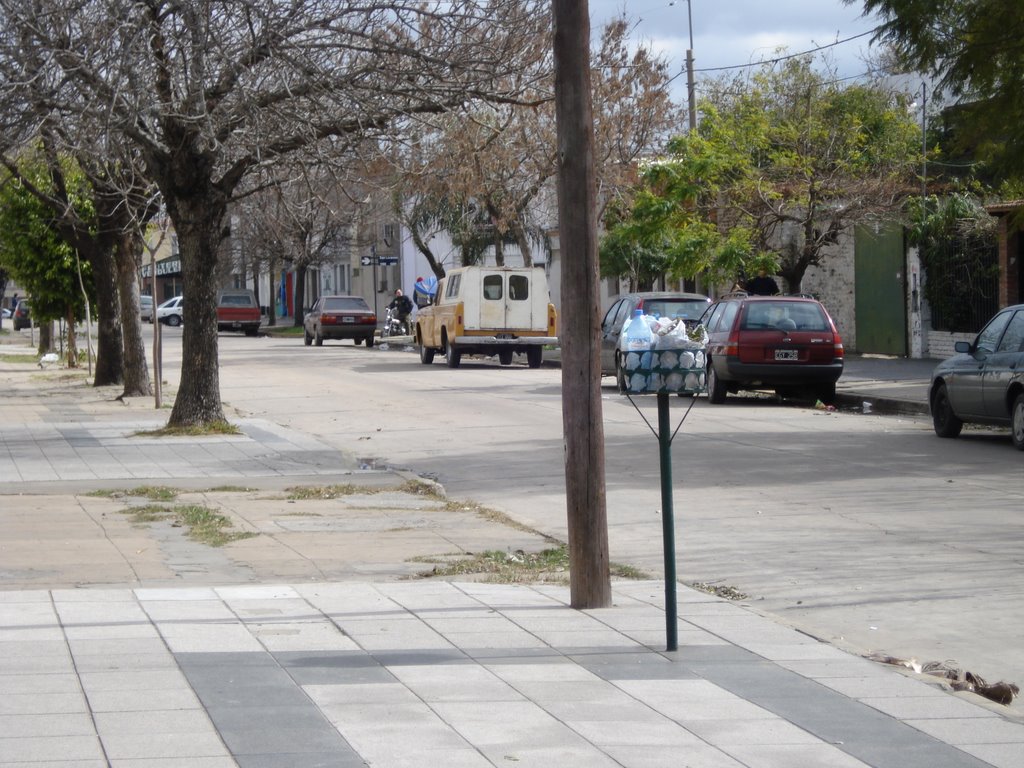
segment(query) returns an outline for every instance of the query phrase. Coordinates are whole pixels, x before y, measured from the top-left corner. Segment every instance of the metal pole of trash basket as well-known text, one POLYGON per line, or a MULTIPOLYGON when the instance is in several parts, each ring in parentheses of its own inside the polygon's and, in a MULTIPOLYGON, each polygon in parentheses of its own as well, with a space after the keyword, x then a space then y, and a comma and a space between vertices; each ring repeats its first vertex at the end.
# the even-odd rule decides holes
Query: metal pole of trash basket
POLYGON ((676 651, 678 647, 676 571, 671 449, 672 437, 670 422, 670 394, 660 392, 656 395, 658 412, 658 432, 661 484, 664 562, 665 576, 666 645, 668 651, 676 651))

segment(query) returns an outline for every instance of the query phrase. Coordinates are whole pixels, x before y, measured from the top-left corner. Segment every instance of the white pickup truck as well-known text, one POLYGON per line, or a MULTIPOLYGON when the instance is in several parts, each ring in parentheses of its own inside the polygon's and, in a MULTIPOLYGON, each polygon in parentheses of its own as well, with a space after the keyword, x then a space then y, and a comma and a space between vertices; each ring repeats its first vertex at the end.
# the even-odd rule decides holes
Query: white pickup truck
POLYGON ((515 353, 525 354, 530 369, 541 366, 544 345, 557 345, 556 310, 550 302, 546 276, 543 267, 522 268, 469 266, 453 269, 440 281, 432 304, 418 311, 415 324, 415 336, 422 364, 431 364, 437 351, 443 353, 450 368, 458 367, 463 354, 496 355, 502 365, 510 364, 515 353))

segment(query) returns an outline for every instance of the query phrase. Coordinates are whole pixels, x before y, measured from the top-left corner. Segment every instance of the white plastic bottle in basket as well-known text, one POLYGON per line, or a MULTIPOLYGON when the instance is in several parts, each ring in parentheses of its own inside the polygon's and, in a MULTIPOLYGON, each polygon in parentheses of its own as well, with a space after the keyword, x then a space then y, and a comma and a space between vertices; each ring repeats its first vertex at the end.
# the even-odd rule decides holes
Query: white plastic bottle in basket
POLYGON ((642 309, 636 309, 624 331, 626 338, 626 349, 630 351, 637 351, 642 352, 651 350, 653 342, 653 335, 649 326, 644 318, 642 309))

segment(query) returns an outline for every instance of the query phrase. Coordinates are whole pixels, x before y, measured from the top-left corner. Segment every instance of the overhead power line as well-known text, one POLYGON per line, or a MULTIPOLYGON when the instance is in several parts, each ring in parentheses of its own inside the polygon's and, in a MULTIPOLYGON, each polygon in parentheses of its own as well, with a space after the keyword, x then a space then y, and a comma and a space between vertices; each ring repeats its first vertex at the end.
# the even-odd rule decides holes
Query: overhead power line
POLYGON ((772 64, 806 55, 837 46, 875 33, 877 28, 853 36, 811 49, 797 53, 789 54, 760 61, 743 64, 718 67, 694 69, 695 72, 712 72, 748 68, 761 66, 765 64, 772 64))

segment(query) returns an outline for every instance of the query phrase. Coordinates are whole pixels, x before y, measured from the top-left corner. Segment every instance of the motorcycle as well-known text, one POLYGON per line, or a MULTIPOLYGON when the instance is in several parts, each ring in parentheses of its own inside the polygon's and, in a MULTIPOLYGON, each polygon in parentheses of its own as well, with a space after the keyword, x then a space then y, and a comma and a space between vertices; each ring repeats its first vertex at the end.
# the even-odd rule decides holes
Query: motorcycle
POLYGON ((397 308, 387 308, 384 322, 381 334, 384 337, 409 335, 410 331, 409 316, 401 317, 397 308))

